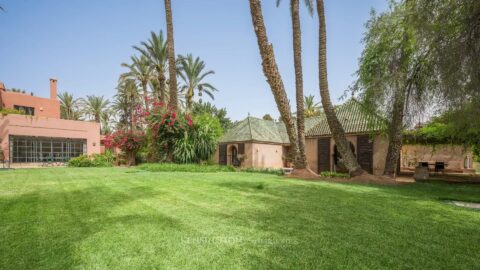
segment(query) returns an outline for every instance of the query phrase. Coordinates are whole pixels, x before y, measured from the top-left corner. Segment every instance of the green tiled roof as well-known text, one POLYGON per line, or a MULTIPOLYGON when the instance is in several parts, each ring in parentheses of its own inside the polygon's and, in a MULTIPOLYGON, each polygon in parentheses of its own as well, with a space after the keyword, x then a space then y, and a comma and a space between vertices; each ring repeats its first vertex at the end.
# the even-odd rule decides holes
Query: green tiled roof
MULTIPOLYGON (((381 118, 376 115, 367 112, 363 107, 361 103, 354 99, 351 99, 343 104, 335 107, 336 114, 346 133, 366 133, 381 130, 383 126, 383 122, 381 118)), ((316 136, 329 135, 331 134, 325 114, 323 113, 320 115, 313 118, 315 123, 310 129, 306 128, 306 136, 316 136)))
POLYGON ((288 136, 287 137, 285 126, 282 124, 272 121, 265 120, 249 116, 245 119, 241 121, 231 129, 221 138, 220 142, 229 142, 252 141, 257 141, 277 143, 289 143, 288 136))
MULTIPOLYGON (((249 116, 245 119, 241 121, 231 129, 221 138, 220 142, 230 142, 253 141, 289 144, 289 141, 285 126, 282 122, 277 122, 265 120, 249 116)), ((367 133, 377 131, 382 129, 383 121, 376 115, 367 113, 359 102, 354 99, 351 99, 343 104, 335 107, 337 115, 346 133, 367 133)), ((331 134, 326 118, 323 112, 318 116, 305 119, 305 130, 306 136, 323 136, 331 134)))

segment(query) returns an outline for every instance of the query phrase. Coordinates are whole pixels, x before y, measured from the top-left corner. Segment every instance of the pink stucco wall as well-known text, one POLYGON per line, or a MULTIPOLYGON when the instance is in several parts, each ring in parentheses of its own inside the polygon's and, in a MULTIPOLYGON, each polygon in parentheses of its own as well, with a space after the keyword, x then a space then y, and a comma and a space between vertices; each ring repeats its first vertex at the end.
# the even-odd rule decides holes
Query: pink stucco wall
POLYGON ((56 99, 37 97, 26 94, 18 93, 14 92, 0 91, 0 93, 2 96, 1 100, 2 100, 5 107, 13 109, 15 105, 32 107, 35 108, 35 116, 44 117, 55 118, 60 119, 60 102, 56 99))
POLYGON ((87 139, 87 154, 100 153, 100 123, 92 122, 67 120, 36 116, 17 115, 13 115, 0 116, 0 146, 3 150, 5 156, 8 156, 8 141, 9 135, 47 137, 79 139, 87 139))

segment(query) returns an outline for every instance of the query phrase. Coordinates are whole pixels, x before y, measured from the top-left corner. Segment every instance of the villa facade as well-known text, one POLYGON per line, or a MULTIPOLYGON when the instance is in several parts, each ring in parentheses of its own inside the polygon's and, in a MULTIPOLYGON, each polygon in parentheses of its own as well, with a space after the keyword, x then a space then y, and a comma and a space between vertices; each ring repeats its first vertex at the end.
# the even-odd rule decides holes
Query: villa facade
POLYGON ((67 162, 70 158, 85 154, 101 153, 100 140, 100 127, 99 123, 84 121, 63 120, 60 116, 60 103, 57 97, 57 80, 50 78, 50 98, 37 97, 27 94, 7 91, 4 84, 0 82, 0 108, 10 108, 24 111, 25 115, 14 114, 0 115, 0 148, 4 154, 0 158, 15 164, 34 164, 48 161, 59 162, 67 162))
MULTIPOLYGON (((248 117, 226 133, 220 141, 216 156, 216 160, 219 164, 259 168, 278 168, 291 167, 290 146, 285 126, 282 122, 270 121, 252 117, 248 117)), ((388 145, 388 139, 379 133, 382 128, 382 120, 377 116, 367 113, 358 101, 352 99, 336 107, 337 116, 344 128, 352 150, 363 169, 377 175, 383 173, 388 145)), ((318 116, 305 119, 306 141, 306 153, 309 166, 312 170, 318 173, 328 171, 345 172, 341 159, 324 114, 318 116)))

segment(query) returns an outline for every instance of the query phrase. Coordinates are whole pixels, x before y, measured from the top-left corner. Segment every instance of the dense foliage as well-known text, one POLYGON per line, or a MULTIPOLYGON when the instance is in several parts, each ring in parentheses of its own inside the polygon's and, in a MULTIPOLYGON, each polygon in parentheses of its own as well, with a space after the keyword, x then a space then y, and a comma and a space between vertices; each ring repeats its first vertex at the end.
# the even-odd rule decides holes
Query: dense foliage
POLYGON ((22 110, 18 110, 9 108, 3 108, 1 109, 0 110, 0 115, 5 116, 9 114, 18 114, 23 115, 26 113, 22 110))
POLYGON ((70 167, 110 167, 114 165, 115 158, 112 152, 108 151, 106 153, 102 154, 94 154, 89 156, 87 155, 82 155, 78 157, 70 159, 68 163, 69 168, 70 167))
POLYGON ((222 135, 222 129, 219 120, 205 113, 193 117, 189 114, 175 110, 161 102, 154 102, 152 108, 151 112, 144 113, 150 138, 149 141, 155 157, 161 161, 172 161, 180 163, 207 162, 215 151, 217 139, 222 135))
POLYGON ((131 130, 126 131, 120 130, 112 134, 106 135, 104 141, 105 147, 108 149, 114 148, 118 148, 122 150, 125 154, 126 166, 135 165, 135 160, 136 154, 140 149, 142 147, 145 140, 145 134, 143 131, 131 130))
POLYGON ((428 144, 434 145, 437 144, 460 144, 468 147, 472 147, 476 159, 480 161, 480 155, 479 151, 480 147, 480 121, 478 121, 478 117, 480 114, 480 104, 474 103, 470 103, 460 109, 450 110, 435 118, 428 124, 420 128, 409 131, 405 133, 405 143, 428 144))
POLYGON ((218 109, 216 106, 208 102, 194 102, 191 111, 192 115, 200 115, 205 113, 208 114, 213 117, 218 119, 220 123, 223 130, 225 131, 233 127, 234 124, 228 116, 227 118, 227 112, 225 108, 218 109))

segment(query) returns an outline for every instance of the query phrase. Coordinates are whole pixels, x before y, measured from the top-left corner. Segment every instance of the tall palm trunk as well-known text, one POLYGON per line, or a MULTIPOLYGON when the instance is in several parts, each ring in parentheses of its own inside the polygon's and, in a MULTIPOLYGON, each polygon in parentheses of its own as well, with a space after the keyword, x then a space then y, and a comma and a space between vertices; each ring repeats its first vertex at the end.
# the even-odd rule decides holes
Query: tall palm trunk
POLYGON ((166 80, 165 76, 163 72, 158 71, 159 75, 158 76, 159 88, 160 92, 159 101, 164 102, 165 102, 166 99, 165 94, 166 89, 165 89, 166 84, 166 80))
POLYGON ((284 85, 279 72, 275 59, 273 47, 268 40, 263 17, 260 0, 249 0, 252 21, 256 35, 262 61, 263 72, 269 84, 282 119, 285 124, 291 147, 291 150, 296 158, 295 159, 295 167, 298 159, 298 152, 297 135, 295 131, 295 127, 291 113, 289 101, 285 91, 284 85))
POLYGON ((167 51, 169 67, 169 106, 175 109, 178 107, 178 94, 176 72, 176 66, 174 46, 174 39, 173 24, 171 4, 171 0, 165 0, 166 23, 167 27, 167 51))
POLYGON ((296 163, 296 169, 304 169, 308 167, 305 146, 305 130, 304 107, 303 81, 302 62, 301 30, 300 22, 299 7, 299 0, 291 0, 291 13, 293 32, 294 67, 295 69, 296 93, 297 119, 298 150, 299 150, 298 160, 296 163))
POLYGON ((143 82, 142 83, 143 96, 145 105, 145 109, 148 113, 149 109, 149 105, 148 96, 147 83, 149 83, 145 81, 143 82))
POLYGON ((186 94, 187 108, 188 109, 190 110, 191 109, 193 104, 194 90, 193 88, 189 87, 186 94))
POLYGON ((355 176, 366 173, 360 166, 350 148, 350 144, 346 138, 344 130, 336 115, 335 111, 330 98, 328 86, 327 65, 326 47, 327 43, 325 16, 324 9, 324 0, 317 0, 317 10, 319 17, 319 68, 320 90, 321 100, 329 126, 335 142, 343 160, 345 166, 348 170, 351 176, 355 176))

